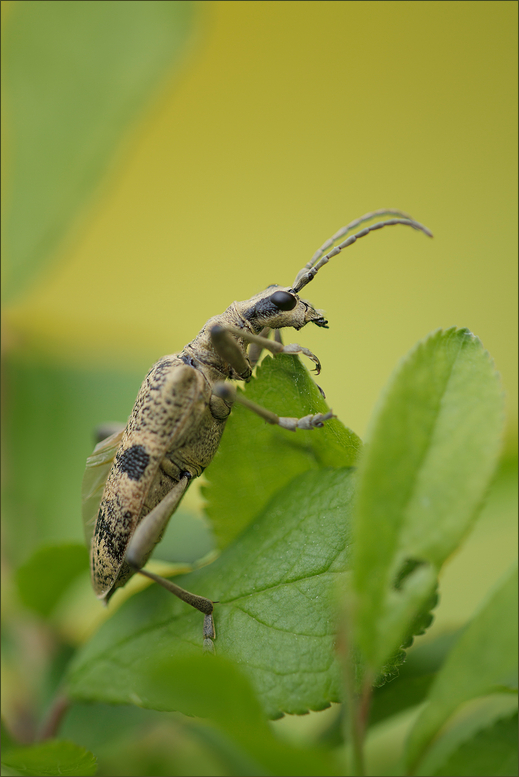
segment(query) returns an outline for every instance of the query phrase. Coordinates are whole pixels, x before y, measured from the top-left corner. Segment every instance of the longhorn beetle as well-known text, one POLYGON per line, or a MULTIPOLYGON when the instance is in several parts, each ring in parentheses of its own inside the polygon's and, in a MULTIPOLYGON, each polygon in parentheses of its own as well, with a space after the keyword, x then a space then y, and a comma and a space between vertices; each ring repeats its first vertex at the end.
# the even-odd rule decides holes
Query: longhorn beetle
POLYGON ((239 401, 266 421, 291 431, 320 427, 334 415, 330 412, 297 418, 280 417, 240 396, 225 380, 249 381, 263 347, 273 353, 303 354, 314 362, 316 374, 320 372, 320 360, 307 349, 297 344, 283 345, 277 330, 273 341, 268 339, 270 331, 290 327, 299 330, 310 322, 326 329, 328 325, 322 312, 300 297, 299 293, 332 257, 372 231, 396 224, 407 225, 432 237, 429 230, 406 214, 395 210, 378 210, 351 222, 326 241, 297 275, 291 287, 273 285, 246 301, 232 303, 225 312, 208 320, 197 336, 179 353, 163 357, 151 368, 140 389, 126 428, 99 443, 87 461, 83 490, 84 516, 87 533, 91 532, 91 564, 92 584, 97 597, 106 601, 137 572, 153 580, 204 614, 204 649, 212 651, 215 635, 212 600, 184 590, 174 583, 143 568, 193 478, 200 476, 215 454, 233 403, 239 401), (361 229, 336 245, 348 233, 374 217, 389 217, 361 229))

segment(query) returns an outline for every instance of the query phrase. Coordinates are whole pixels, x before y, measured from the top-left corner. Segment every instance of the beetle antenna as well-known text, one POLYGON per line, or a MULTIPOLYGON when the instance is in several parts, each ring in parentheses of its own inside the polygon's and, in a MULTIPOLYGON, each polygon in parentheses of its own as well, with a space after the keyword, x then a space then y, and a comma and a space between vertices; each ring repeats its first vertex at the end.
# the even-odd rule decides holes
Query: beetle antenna
POLYGON ((315 253, 310 261, 305 265, 305 269, 310 269, 327 250, 333 246, 335 242, 352 230, 356 228, 366 221, 381 217, 392 216, 412 221, 414 220, 410 215, 398 210, 390 209, 380 209, 369 213, 351 222, 342 228, 323 244, 315 253))
POLYGON ((413 219, 409 215, 397 210, 379 210, 367 214, 351 222, 340 230, 323 244, 315 253, 311 260, 301 269, 297 275, 291 290, 297 293, 313 279, 321 267, 345 248, 353 244, 359 238, 366 236, 371 232, 391 225, 403 224, 424 232, 428 237, 433 237, 432 233, 423 225, 413 219), (374 218, 387 215, 392 215, 397 217, 373 224, 352 235, 323 256, 324 252, 343 236, 363 223, 374 218))

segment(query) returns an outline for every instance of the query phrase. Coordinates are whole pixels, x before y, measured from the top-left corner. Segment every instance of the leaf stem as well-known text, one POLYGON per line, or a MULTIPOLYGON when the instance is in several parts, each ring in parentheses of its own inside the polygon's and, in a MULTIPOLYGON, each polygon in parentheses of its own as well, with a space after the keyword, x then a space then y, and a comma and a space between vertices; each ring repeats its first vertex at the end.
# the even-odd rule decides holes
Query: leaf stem
POLYGON ((362 777, 366 774, 364 752, 364 742, 369 716, 369 712, 372 690, 371 683, 365 681, 361 694, 354 693, 350 696, 349 703, 351 711, 349 718, 349 723, 351 742, 352 774, 356 777, 362 777))

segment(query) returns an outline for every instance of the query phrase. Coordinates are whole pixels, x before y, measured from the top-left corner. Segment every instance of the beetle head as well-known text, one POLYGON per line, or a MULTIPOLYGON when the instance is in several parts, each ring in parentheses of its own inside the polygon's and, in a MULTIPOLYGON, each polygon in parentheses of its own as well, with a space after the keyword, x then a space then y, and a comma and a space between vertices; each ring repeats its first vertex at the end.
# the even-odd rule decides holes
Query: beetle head
POLYGON ((291 288, 275 285, 271 285, 265 290, 256 295, 247 301, 237 303, 240 313, 258 332, 265 327, 276 329, 287 327, 292 327, 298 330, 311 322, 321 327, 327 328, 328 323, 323 314, 322 310, 315 309, 308 301, 302 299, 291 288))
POLYGON ((316 309, 308 302, 299 297, 299 293, 316 275, 321 268, 332 258, 361 238, 376 230, 393 225, 407 225, 432 237, 431 232, 421 224, 413 220, 408 214, 392 209, 385 209, 366 214, 342 228, 319 248, 311 259, 297 274, 292 287, 270 286, 265 290, 246 302, 236 303, 240 313, 258 332, 265 327, 276 329, 292 327, 298 330, 310 322, 326 328, 328 324, 321 310, 316 309), (364 228, 337 244, 348 233, 364 223, 379 217, 391 216, 392 218, 379 221, 364 228))

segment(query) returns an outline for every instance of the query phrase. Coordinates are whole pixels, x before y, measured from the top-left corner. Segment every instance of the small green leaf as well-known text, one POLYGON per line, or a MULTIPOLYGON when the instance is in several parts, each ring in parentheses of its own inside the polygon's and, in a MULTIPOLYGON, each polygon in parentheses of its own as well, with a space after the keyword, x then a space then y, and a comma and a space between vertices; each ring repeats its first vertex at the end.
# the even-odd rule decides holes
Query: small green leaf
POLYGON ((441 728, 463 703, 477 697, 517 687, 517 654, 518 650, 517 627, 517 565, 515 565, 484 603, 452 650, 432 686, 427 705, 415 723, 408 738, 406 760, 410 772, 414 771, 417 765, 441 728))
POLYGON ((491 774, 495 777, 516 777, 519 769, 517 736, 518 722, 518 713, 499 720, 492 725, 478 732, 450 755, 441 768, 434 772, 436 777, 486 777, 491 774))
POLYGON ((71 742, 56 740, 50 740, 40 744, 10 749, 2 752, 2 765, 7 769, 9 774, 26 775, 33 775, 37 777, 64 775, 84 777, 90 775, 95 775, 97 771, 97 761, 91 752, 71 742))
MULTIPOLYGON (((205 474, 209 483, 202 490, 208 501, 206 511, 211 521, 220 547, 225 547, 243 530, 268 502, 272 495, 302 472, 323 467, 347 467, 355 464, 362 445, 360 439, 336 418, 326 422, 323 428, 308 431, 298 430, 294 433, 270 425, 246 408, 235 404, 217 454, 205 474)), ((281 416, 299 417, 312 413, 326 413, 329 409, 317 387, 298 357, 281 355, 274 358, 266 357, 256 371, 256 375, 247 386, 245 393, 247 398, 281 416)))
POLYGON ((372 726, 411 707, 418 705, 426 699, 429 689, 438 671, 453 645, 460 635, 459 630, 451 633, 444 634, 432 641, 417 645, 407 655, 406 660, 400 669, 397 679, 374 690, 370 711, 369 724, 372 726))
POLYGON ((437 572, 447 557, 455 550, 470 527, 485 494, 497 461, 503 422, 502 390, 493 364, 478 339, 468 331, 452 329, 435 333, 419 344, 403 361, 388 384, 372 424, 370 439, 359 475, 358 510, 355 535, 355 570, 354 575, 356 639, 374 673, 378 672, 386 659, 402 642, 422 608, 430 606, 436 584, 437 572), (403 569, 415 567, 401 584, 396 584, 403 569))
MULTIPOLYGON (((313 470, 298 477, 273 499, 266 509, 214 563, 177 580, 182 587, 215 600, 216 648, 217 654, 235 661, 251 683, 268 717, 277 718, 284 712, 302 714, 311 709, 323 709, 341 698, 340 668, 335 656, 336 617, 333 591, 347 569, 350 546, 349 516, 353 494, 353 470, 313 470)), ((157 586, 152 586, 124 604, 77 656, 69 675, 70 691, 74 697, 85 700, 141 704, 139 679, 143 663, 169 655, 173 657, 200 653, 202 649, 202 615, 157 586)), ((173 698, 170 708, 177 709, 178 699, 173 698)))
POLYGON ((17 581, 20 597, 25 605, 46 618, 52 611, 64 592, 77 576, 89 568, 89 560, 88 551, 85 546, 73 544, 66 544, 59 546, 53 546, 40 549, 23 565, 17 570, 17 581))
POLYGON ((6 109, 7 141, 11 147, 6 215, 3 221, 3 254, 6 258, 3 294, 11 298, 25 289, 45 263, 54 258, 66 234, 88 205, 125 134, 154 95, 157 88, 179 60, 192 27, 194 6, 188 2, 73 2, 69 0, 29 2, 14 3, 6 19, 3 38, 2 83, 6 109))

